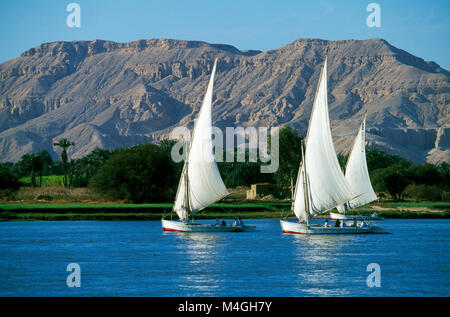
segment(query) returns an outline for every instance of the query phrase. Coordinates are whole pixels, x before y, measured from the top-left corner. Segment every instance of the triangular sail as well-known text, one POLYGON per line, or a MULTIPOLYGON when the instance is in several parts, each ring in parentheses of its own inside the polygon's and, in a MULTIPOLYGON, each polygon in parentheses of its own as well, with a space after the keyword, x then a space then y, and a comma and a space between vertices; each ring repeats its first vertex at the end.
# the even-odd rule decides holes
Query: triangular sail
POLYGON ((297 184, 294 206, 294 212, 298 218, 303 220, 326 211, 335 207, 340 204, 348 201, 355 197, 340 167, 336 154, 332 138, 328 112, 327 91, 327 58, 325 58, 315 98, 307 134, 304 162, 301 167, 302 171, 299 174, 300 179, 297 184), (306 198, 309 198, 309 210, 305 207, 306 198), (305 197, 305 187, 309 193, 309 197, 305 197))
POLYGON ((343 205, 339 205, 337 208, 341 213, 345 213, 346 210, 353 209, 371 202, 377 199, 377 197, 373 189, 371 184, 366 160, 365 145, 365 130, 366 116, 364 118, 354 142, 354 144, 347 163, 345 174, 347 180, 355 193, 359 195, 359 196, 343 205))
POLYGON ((212 129, 212 107, 213 85, 217 61, 216 57, 213 67, 207 90, 194 128, 193 135, 187 162, 183 170, 180 180, 174 206, 173 208, 181 220, 186 220, 189 216, 203 209, 209 205, 219 200, 229 194, 220 175, 213 152, 212 129), (189 200, 189 210, 186 210, 186 200, 189 200), (188 186, 185 184, 187 173, 188 186), (187 187, 189 192, 186 196, 186 187, 187 187))

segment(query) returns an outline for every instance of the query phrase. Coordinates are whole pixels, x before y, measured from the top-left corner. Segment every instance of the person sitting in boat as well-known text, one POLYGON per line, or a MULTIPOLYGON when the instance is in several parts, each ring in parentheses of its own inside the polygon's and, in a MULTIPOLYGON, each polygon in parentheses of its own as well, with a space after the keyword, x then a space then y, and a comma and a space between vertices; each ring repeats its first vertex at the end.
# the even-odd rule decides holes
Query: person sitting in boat
POLYGON ((353 220, 352 228, 353 227, 357 227, 357 221, 355 217, 353 220))
POLYGON ((324 227, 329 227, 328 219, 327 219, 324 224, 324 227))
POLYGON ((239 222, 238 218, 235 218, 235 220, 232 224, 232 226, 239 226, 239 222))
POLYGON ((335 223, 335 227, 340 227, 340 221, 338 218, 335 223))
POLYGON ((364 221, 362 221, 360 225, 360 228, 364 228, 368 227, 367 223, 364 221))
POLYGON ((226 226, 226 222, 227 221, 223 220, 222 219, 221 226, 226 226))
POLYGON ((239 216, 237 219, 238 220, 238 224, 239 226, 243 226, 244 224, 242 218, 241 220, 239 216))
POLYGON ((217 217, 214 224, 216 226, 220 226, 221 224, 221 223, 217 217))
POLYGON ((346 225, 344 221, 341 221, 340 224, 341 229, 342 228, 346 227, 346 225))

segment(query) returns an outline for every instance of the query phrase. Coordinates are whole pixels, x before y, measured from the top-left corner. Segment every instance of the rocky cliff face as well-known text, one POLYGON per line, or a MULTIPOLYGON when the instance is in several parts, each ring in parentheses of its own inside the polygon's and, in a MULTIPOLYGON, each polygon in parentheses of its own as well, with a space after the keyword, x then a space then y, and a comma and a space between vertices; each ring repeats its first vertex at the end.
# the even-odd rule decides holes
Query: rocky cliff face
POLYGON ((361 41, 329 41, 314 39, 300 39, 281 48, 265 52, 239 50, 229 45, 214 45, 202 42, 154 39, 123 43, 118 43, 101 40, 45 43, 24 53, 16 59, 0 64, 0 161, 17 161, 24 153, 46 149, 56 155, 52 146, 52 141, 65 136, 77 144, 70 149, 72 157, 79 157, 88 153, 96 147, 109 148, 132 145, 144 142, 155 142, 169 134, 174 127, 184 125, 191 127, 201 104, 215 55, 220 50, 215 86, 213 116, 214 124, 220 127, 233 126, 277 126, 289 124, 305 134, 325 51, 329 47, 328 76, 330 118, 337 151, 344 153, 348 151, 363 115, 367 110, 368 144, 417 162, 434 162, 450 161, 450 91, 449 72, 432 62, 427 62, 395 47, 380 39, 361 41))

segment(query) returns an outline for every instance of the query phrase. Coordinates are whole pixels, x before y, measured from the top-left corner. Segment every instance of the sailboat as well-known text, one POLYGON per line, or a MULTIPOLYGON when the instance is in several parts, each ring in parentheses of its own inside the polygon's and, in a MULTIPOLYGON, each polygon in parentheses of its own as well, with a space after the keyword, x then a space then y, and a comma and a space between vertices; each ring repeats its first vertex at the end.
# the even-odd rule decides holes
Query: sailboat
POLYGON ((312 218, 334 208, 339 205, 351 201, 357 197, 341 170, 333 144, 329 119, 327 95, 327 54, 322 68, 316 93, 306 139, 302 144, 302 161, 298 172, 294 195, 294 201, 291 208, 299 222, 288 221, 287 218, 279 220, 284 233, 322 234, 361 233, 370 233, 382 230, 363 220, 359 226, 332 227, 309 223, 312 218))
POLYGON ((192 138, 180 179, 173 209, 179 217, 179 221, 173 220, 165 220, 163 215, 162 226, 164 231, 197 232, 226 232, 249 231, 255 228, 254 226, 249 226, 242 224, 233 226, 200 224, 194 220, 194 214, 198 212, 229 194, 221 177, 218 168, 213 152, 212 131, 212 106, 213 86, 218 56, 216 56, 209 82, 199 114, 194 127, 192 138))
MULTIPOLYGON (((346 165, 345 173, 345 177, 351 186, 354 192, 361 193, 358 197, 343 204, 337 206, 337 208, 340 213, 336 213, 330 212, 330 218, 333 220, 351 220, 361 218, 359 215, 348 215, 347 211, 360 207, 378 199, 373 189, 371 184, 366 160, 365 147, 365 134, 366 114, 355 138, 349 158, 346 165)), ((365 216, 365 219, 372 220, 381 220, 382 218, 377 216, 376 211, 374 214, 365 216)))

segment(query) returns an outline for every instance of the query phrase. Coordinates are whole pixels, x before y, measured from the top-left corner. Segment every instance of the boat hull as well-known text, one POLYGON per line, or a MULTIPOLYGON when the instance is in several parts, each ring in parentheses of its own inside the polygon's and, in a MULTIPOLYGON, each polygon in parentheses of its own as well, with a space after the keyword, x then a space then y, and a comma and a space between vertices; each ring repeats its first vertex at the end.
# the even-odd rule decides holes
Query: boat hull
POLYGON ((384 233, 382 228, 378 227, 372 226, 361 228, 348 226, 343 228, 339 227, 325 227, 318 225, 309 225, 309 226, 304 223, 292 222, 284 220, 280 220, 281 228, 284 233, 297 234, 356 234, 379 233, 384 233))
MULTIPOLYGON (((357 215, 352 215, 336 213, 330 212, 330 216, 331 220, 346 220, 361 219, 361 216, 357 215)), ((368 215, 370 216, 364 216, 364 219, 373 221, 374 220, 381 220, 385 218, 379 217, 375 217, 368 215)))
POLYGON ((254 231, 256 227, 254 226, 243 225, 241 226, 219 226, 208 224, 191 223, 187 223, 180 221, 162 220, 162 227, 164 231, 183 232, 235 232, 254 231))

